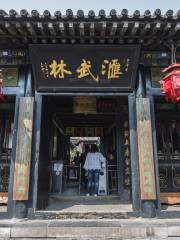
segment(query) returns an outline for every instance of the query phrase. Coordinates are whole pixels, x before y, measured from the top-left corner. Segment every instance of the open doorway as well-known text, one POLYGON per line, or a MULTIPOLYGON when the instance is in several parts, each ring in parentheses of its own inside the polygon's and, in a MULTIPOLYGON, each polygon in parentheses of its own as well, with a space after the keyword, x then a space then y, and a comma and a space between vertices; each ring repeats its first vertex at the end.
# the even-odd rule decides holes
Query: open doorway
POLYGON ((87 177, 83 167, 87 152, 89 151, 92 144, 96 144, 106 160, 104 169, 100 172, 99 179, 99 189, 98 194, 100 197, 119 196, 121 189, 126 189, 127 194, 130 196, 130 187, 131 183, 130 170, 130 160, 128 120, 128 109, 127 100, 125 97, 121 99, 114 97, 96 97, 96 109, 89 113, 77 112, 74 111, 73 97, 43 97, 43 104, 41 134, 40 154, 39 165, 38 194, 38 209, 45 209, 50 203, 52 198, 61 199, 64 197, 84 197, 87 192, 87 177))
POLYGON ((6 102, 1 103, 0 106, 0 217, 2 217, 6 216, 7 212, 8 192, 9 183, 10 175, 11 160, 12 148, 13 130, 14 126, 14 122, 15 102, 15 96, 9 96, 7 97, 6 98, 6 102))

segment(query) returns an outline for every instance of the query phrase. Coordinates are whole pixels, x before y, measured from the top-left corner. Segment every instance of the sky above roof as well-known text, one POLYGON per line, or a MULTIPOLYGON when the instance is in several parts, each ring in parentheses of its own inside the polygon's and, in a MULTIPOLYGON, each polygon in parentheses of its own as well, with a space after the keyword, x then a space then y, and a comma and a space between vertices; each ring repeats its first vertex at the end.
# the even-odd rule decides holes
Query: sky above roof
POLYGON ((79 9, 83 9, 86 15, 89 10, 94 10, 97 15, 99 9, 105 9, 108 15, 110 10, 111 9, 116 9, 119 14, 123 8, 128 9, 130 15, 134 10, 139 9, 143 15, 144 10, 149 9, 153 12, 155 9, 159 8, 162 10, 162 14, 166 12, 169 8, 175 11, 180 10, 180 0, 124 0, 70 0, 64 0, 66 1, 58 0, 14 0, 10 1, 0 0, 0 8, 6 10, 4 11, 8 11, 11 9, 15 9, 18 11, 25 8, 29 11, 36 9, 42 13, 44 9, 48 9, 52 14, 56 10, 60 10, 64 15, 67 8, 71 8, 75 12, 79 9))

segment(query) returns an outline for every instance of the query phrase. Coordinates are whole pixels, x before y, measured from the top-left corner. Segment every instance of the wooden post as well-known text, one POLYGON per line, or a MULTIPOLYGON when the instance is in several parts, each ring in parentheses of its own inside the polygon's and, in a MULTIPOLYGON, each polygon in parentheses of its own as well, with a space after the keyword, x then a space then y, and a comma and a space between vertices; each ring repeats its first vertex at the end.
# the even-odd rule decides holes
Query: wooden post
POLYGON ((13 184, 14 178, 15 160, 16 152, 17 134, 18 119, 19 107, 19 101, 20 97, 18 94, 16 97, 15 106, 14 123, 13 133, 12 150, 11 158, 10 173, 9 183, 8 194, 8 202, 7 209, 8 215, 9 217, 13 217, 15 214, 15 201, 13 201, 13 184))
POLYGON ((135 211, 139 211, 140 209, 140 196, 139 177, 139 166, 138 157, 137 138, 137 133, 136 114, 135 110, 136 108, 136 103, 134 93, 133 95, 129 95, 128 99, 129 111, 129 121, 130 139, 130 147, 131 165, 131 173, 132 191, 132 202, 133 210, 135 211))
POLYGON ((155 184, 154 163, 153 151, 152 132, 151 120, 150 107, 150 103, 149 98, 142 98, 140 97, 136 99, 137 122, 138 144, 139 163, 140 177, 140 194, 141 200, 156 200, 156 188, 155 184))
POLYGON ((42 103, 42 96, 40 95, 35 94, 35 105, 34 118, 33 133, 32 152, 32 156, 31 173, 30 177, 31 181, 30 188, 30 199, 29 203, 28 216, 30 217, 34 215, 37 206, 37 202, 38 184, 38 170, 39 164, 40 144, 40 135, 41 123, 42 103))
POLYGON ((29 186, 30 165, 31 159, 32 134, 33 114, 34 98, 30 97, 21 97, 20 100, 19 114, 18 125, 17 140, 16 151, 15 168, 14 177, 13 196, 13 200, 28 200, 29 186))

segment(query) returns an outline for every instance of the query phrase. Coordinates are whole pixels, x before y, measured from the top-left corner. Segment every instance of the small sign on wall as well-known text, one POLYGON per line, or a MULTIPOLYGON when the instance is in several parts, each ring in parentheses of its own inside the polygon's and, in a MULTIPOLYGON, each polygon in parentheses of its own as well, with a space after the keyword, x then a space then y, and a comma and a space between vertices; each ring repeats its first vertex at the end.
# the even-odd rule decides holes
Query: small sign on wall
POLYGON ((53 170, 57 172, 62 172, 63 170, 63 163, 54 163, 54 165, 53 170))
POLYGON ((95 114, 96 112, 96 97, 92 96, 77 96, 79 97, 74 97, 73 99, 73 103, 74 113, 78 113, 91 114, 95 114))

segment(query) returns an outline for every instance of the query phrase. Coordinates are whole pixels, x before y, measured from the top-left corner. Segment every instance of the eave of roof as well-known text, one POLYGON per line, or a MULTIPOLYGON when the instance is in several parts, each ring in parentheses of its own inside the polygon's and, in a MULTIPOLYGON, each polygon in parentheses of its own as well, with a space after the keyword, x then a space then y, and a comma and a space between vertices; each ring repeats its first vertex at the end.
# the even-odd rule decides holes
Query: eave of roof
POLYGON ((82 10, 78 10, 76 16, 71 9, 67 10, 65 15, 62 15, 60 11, 56 11, 53 15, 46 9, 41 16, 37 10, 32 10, 30 14, 27 10, 23 9, 19 13, 14 10, 10 10, 8 14, 3 10, 0 10, 0 44, 22 44, 26 45, 30 43, 83 43, 118 44, 140 44, 144 47, 160 46, 163 44, 169 44, 173 42, 176 46, 180 41, 180 10, 174 14, 173 10, 169 10, 164 14, 162 14, 160 9, 156 9, 152 15, 148 9, 141 15, 140 11, 136 10, 132 15, 128 15, 127 9, 123 9, 119 15, 116 10, 112 9, 108 16, 103 9, 96 16, 94 11, 90 10, 86 16, 82 10))

